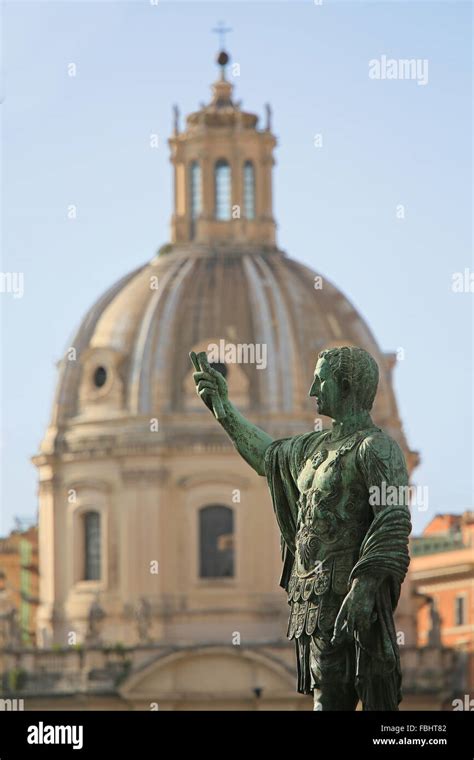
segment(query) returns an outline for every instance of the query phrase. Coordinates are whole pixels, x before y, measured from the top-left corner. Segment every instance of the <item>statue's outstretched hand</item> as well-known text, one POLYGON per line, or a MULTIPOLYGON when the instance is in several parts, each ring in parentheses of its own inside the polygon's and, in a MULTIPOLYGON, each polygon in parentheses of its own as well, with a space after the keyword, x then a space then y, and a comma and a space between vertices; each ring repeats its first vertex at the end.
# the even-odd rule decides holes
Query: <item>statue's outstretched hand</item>
POLYGON ((223 409, 228 399, 228 390, 227 383, 224 377, 220 372, 213 368, 199 355, 201 370, 193 373, 193 378, 196 385, 196 391, 205 404, 210 410, 223 409))
POLYGON ((348 637, 352 638, 355 631, 361 632, 367 630, 377 617, 374 612, 376 583, 372 582, 372 579, 367 578, 358 578, 353 582, 350 590, 344 599, 335 622, 333 636, 331 643, 335 645, 339 643, 348 637))

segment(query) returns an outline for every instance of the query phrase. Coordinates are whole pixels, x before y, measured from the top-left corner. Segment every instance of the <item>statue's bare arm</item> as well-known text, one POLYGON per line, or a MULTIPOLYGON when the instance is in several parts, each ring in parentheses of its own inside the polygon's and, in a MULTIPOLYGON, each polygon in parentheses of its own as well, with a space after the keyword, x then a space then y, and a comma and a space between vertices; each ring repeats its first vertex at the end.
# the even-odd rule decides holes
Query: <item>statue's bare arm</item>
POLYGON ((212 399, 219 397, 225 414, 219 421, 239 453, 252 468, 260 475, 265 476, 264 461, 264 454, 273 439, 264 431, 246 419, 236 408, 228 398, 228 392, 227 383, 223 375, 212 367, 208 367, 207 371, 194 372, 193 376, 198 394, 212 413, 212 399))

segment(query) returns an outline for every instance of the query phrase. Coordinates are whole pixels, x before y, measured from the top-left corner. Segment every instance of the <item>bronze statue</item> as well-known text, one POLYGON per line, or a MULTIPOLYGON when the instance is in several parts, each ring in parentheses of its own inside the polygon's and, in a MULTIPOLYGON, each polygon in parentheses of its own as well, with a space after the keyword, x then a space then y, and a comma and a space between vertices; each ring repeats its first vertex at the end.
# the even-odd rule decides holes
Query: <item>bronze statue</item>
POLYGON ((360 698, 364 710, 397 710, 401 699, 401 670, 393 616, 408 567, 408 538, 411 528, 409 510, 404 498, 397 500, 386 498, 387 493, 407 494, 408 477, 403 453, 396 442, 373 423, 370 414, 378 385, 378 365, 369 353, 358 347, 339 347, 320 352, 309 394, 317 400, 318 412, 333 419, 332 428, 276 440, 244 418, 229 400, 225 377, 207 362, 206 353, 190 354, 195 368, 194 378, 198 393, 226 431, 240 454, 258 474, 267 478, 281 535, 283 568, 280 584, 287 592, 290 610, 287 638, 295 640, 297 660, 297 691, 303 694, 314 694, 314 710, 355 710, 360 698))

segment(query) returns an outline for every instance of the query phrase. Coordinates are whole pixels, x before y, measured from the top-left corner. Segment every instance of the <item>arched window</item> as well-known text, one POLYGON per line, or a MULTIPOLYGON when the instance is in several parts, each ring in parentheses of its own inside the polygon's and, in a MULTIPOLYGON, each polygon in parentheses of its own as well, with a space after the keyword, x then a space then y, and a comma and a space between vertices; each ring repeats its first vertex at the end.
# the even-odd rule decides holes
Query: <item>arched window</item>
POLYGON ((230 220, 231 216, 231 168, 227 161, 221 159, 215 163, 215 216, 217 220, 230 220))
POLYGON ((85 513, 83 518, 84 528, 84 580, 100 580, 101 576, 101 537, 100 514, 95 511, 90 511, 85 513))
POLYGON ((255 172, 253 163, 250 161, 245 161, 243 169, 243 194, 244 216, 248 219, 255 219, 255 172))
POLYGON ((199 576, 204 578, 234 577, 234 522, 232 509, 221 505, 209 505, 199 510, 199 553, 200 557, 199 576))
POLYGON ((189 170, 190 207, 191 227, 191 237, 194 237, 195 231, 195 221, 201 213, 202 207, 202 194, 201 171, 200 165, 197 161, 193 161, 190 165, 189 170))

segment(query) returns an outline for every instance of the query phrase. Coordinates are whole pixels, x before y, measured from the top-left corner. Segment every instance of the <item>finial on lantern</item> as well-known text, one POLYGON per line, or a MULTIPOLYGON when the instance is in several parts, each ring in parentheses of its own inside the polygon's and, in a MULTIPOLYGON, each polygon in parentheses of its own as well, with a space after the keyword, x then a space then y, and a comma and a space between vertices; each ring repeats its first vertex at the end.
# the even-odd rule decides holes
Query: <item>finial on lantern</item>
POLYGON ((225 67, 228 63, 230 59, 229 54, 225 50, 225 35, 233 30, 229 27, 225 27, 225 24, 220 20, 217 27, 211 30, 219 35, 220 51, 217 57, 217 62, 221 69, 221 79, 225 81, 225 67))

